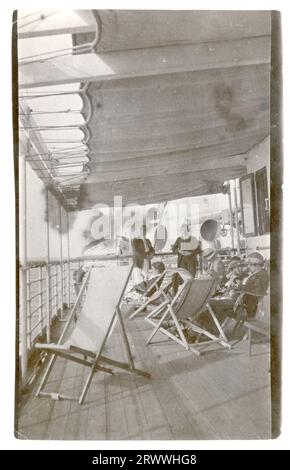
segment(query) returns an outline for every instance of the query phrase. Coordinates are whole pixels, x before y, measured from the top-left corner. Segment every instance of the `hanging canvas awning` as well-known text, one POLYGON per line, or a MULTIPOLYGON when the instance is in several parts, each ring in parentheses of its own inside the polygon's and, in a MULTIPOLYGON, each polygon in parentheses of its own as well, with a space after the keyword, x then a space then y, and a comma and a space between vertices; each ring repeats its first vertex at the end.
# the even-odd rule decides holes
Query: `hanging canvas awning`
POLYGON ((87 209, 98 203, 113 204, 114 196, 122 196, 124 204, 133 203, 143 204, 190 196, 219 192, 224 181, 241 176, 246 172, 245 153, 269 134, 270 54, 271 12, 211 11, 120 11, 102 10, 94 13, 97 23, 79 34, 72 31, 73 45, 77 48, 71 56, 24 66, 21 86, 37 87, 51 85, 60 85, 76 81, 86 86, 85 94, 91 105, 90 120, 84 108, 83 113, 90 138, 87 144, 89 149, 88 175, 80 187, 77 209, 87 209), (80 45, 92 42, 96 38, 93 50, 83 54, 80 45))
MULTIPOLYGON (((113 201, 112 195, 122 195, 124 203, 148 203, 188 196, 219 192, 224 180, 241 176, 246 170, 246 162, 243 154, 269 134, 270 17, 268 13, 255 12, 149 11, 114 11, 102 10, 97 15, 101 27, 96 52, 116 74, 118 51, 130 60, 135 52, 135 71, 139 76, 90 83, 87 92, 92 104, 93 114, 89 126, 91 137, 90 144, 92 159, 90 163, 91 172, 85 184, 81 186, 80 207, 93 206, 97 198, 110 205, 113 201), (163 74, 158 72, 158 66, 164 66, 163 74)), ((81 37, 74 43, 81 44, 81 37)))

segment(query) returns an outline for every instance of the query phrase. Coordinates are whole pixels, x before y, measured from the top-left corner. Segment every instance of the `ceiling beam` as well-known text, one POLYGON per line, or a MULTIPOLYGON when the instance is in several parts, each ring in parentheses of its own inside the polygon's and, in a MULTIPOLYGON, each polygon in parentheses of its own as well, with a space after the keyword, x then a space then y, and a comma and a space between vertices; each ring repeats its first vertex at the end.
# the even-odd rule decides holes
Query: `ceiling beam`
POLYGON ((109 80, 185 72, 207 70, 265 64, 270 63, 270 36, 208 43, 160 47, 95 54, 84 54, 60 57, 49 60, 19 64, 19 88, 26 88, 65 84, 77 82, 94 82, 109 80))
POLYGON ((96 24, 94 25, 82 25, 71 27, 63 27, 46 29, 33 31, 24 31, 18 33, 18 39, 26 39, 31 38, 44 37, 58 35, 73 34, 92 33, 96 33, 96 24))
POLYGON ((33 21, 27 21, 27 24, 23 23, 21 17, 18 18, 18 29, 17 33, 18 39, 24 39, 41 37, 58 35, 71 34, 95 33, 97 25, 96 18, 91 10, 75 10, 70 12, 69 22, 64 11, 48 12, 43 14, 39 14, 39 18, 36 14, 33 21))

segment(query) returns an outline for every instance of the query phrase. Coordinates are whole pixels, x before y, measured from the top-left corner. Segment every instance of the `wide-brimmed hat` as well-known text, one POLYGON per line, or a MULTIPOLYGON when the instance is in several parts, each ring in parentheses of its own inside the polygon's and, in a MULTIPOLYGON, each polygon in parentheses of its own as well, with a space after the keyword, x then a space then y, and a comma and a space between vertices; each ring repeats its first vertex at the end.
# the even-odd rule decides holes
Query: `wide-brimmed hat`
POLYGON ((216 254, 216 250, 213 248, 205 248, 207 249, 203 250, 202 254, 205 259, 209 260, 213 258, 216 254))
POLYGON ((245 261, 247 264, 258 265, 262 265, 264 264, 264 260, 263 256, 259 253, 258 252, 254 252, 250 254, 249 254, 246 259, 245 261))

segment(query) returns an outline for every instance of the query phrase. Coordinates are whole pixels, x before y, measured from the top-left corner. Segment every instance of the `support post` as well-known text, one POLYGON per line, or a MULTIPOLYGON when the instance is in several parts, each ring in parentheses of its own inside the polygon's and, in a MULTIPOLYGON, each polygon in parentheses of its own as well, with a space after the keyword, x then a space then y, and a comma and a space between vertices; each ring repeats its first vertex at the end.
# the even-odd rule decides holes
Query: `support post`
POLYGON ((39 282, 39 318, 40 330, 40 334, 42 334, 43 328, 43 287, 42 270, 42 266, 39 266, 38 270, 39 282))
POLYGON ((231 242, 231 247, 234 248, 235 246, 234 241, 234 237, 233 220, 233 213, 232 206, 231 189, 231 181, 229 182, 228 199, 230 215, 230 224, 231 242))
POLYGON ((59 212, 59 233, 60 253, 60 296, 61 300, 60 311, 60 318, 62 321, 63 317, 63 313, 64 295, 63 274, 63 259, 62 238, 62 208, 60 202, 58 202, 59 212))
POLYGON ((67 294, 68 304, 68 308, 70 308, 71 302, 71 294, 70 289, 71 285, 70 280, 70 237, 69 228, 70 230, 69 221, 69 213, 67 210, 66 214, 67 218, 67 267, 68 275, 67 273, 68 278, 67 283, 68 283, 67 288, 67 294))
POLYGON ((237 247, 237 254, 240 255, 240 240, 239 227, 238 208, 237 193, 237 189, 236 178, 234 181, 234 191, 235 209, 236 228, 237 247))
POLYGON ((26 271, 27 292, 27 349, 30 350, 31 348, 31 342, 32 338, 31 337, 32 319, 31 314, 32 310, 31 303, 31 269, 33 268, 27 268, 26 271))
POLYGON ((21 290, 19 320, 20 318, 20 357, 22 386, 24 385, 27 379, 28 357, 27 350, 28 346, 27 341, 28 340, 27 333, 27 269, 26 271, 27 263, 27 208, 26 185, 26 161, 25 154, 21 152, 19 156, 19 202, 20 206, 19 215, 19 224, 20 246, 20 292, 21 290))
POLYGON ((50 293, 51 295, 50 286, 50 248, 49 225, 49 193, 47 188, 46 191, 46 204, 47 220, 46 233, 47 249, 46 272, 46 309, 47 313, 46 318, 46 339, 47 343, 51 343, 51 334, 50 330, 51 322, 51 298, 50 293))

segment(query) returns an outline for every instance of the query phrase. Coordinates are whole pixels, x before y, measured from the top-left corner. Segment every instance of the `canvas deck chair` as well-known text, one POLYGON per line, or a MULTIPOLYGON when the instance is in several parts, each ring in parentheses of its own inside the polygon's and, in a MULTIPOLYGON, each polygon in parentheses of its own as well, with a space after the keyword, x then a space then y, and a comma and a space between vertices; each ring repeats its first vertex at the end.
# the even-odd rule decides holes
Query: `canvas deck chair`
POLYGON ((39 343, 34 346, 52 354, 44 375, 35 396, 49 396, 54 400, 66 399, 75 400, 82 404, 87 393, 94 374, 99 370, 112 374, 112 366, 149 378, 149 373, 136 369, 134 363, 120 309, 122 299, 131 271, 127 266, 115 266, 113 267, 92 267, 86 276, 64 330, 57 344, 45 344, 39 343), (89 372, 81 393, 79 397, 75 397, 53 393, 43 392, 57 357, 61 357, 78 363, 88 367, 89 372), (117 320, 119 320, 121 331, 127 357, 128 363, 121 362, 104 356, 103 351, 107 340, 112 332, 117 320), (82 294, 85 289, 87 289, 85 298, 80 312, 76 314, 82 294))
POLYGON ((185 283, 188 278, 192 278, 191 274, 182 268, 170 268, 161 273, 155 281, 153 285, 148 288, 142 297, 145 300, 143 304, 136 309, 129 317, 129 319, 133 319, 136 315, 140 313, 151 304, 155 304, 158 299, 160 303, 166 300, 173 300, 170 292, 173 285, 173 275, 179 274, 180 277, 185 283), (148 297, 148 295, 155 285, 156 291, 152 295, 148 297))
POLYGON ((270 327, 270 317, 265 315, 263 304, 264 300, 268 294, 267 292, 263 295, 259 295, 249 294, 255 296, 258 300, 257 307, 255 316, 251 318, 247 318, 240 320, 238 327, 242 327, 246 328, 246 333, 243 338, 243 340, 248 340, 248 353, 251 357, 252 345, 252 332, 257 333, 262 336, 270 340, 271 336, 270 327))
POLYGON ((198 355, 212 343, 216 343, 226 348, 230 349, 231 347, 225 334, 223 328, 215 314, 213 309, 210 304, 210 299, 214 292, 216 284, 214 279, 211 278, 207 279, 193 279, 185 282, 172 300, 168 298, 164 302, 145 317, 145 320, 154 326, 154 328, 148 339, 146 344, 150 344, 153 338, 159 331, 175 341, 186 349, 191 351, 198 355), (201 313, 206 311, 217 329, 217 335, 210 332, 195 323, 201 313), (199 342, 192 344, 187 341, 182 329, 181 322, 198 334, 199 342), (174 334, 165 327, 168 323, 169 320, 176 330, 176 334, 174 334), (204 341, 200 341, 201 337, 209 338, 204 341))
POLYGON ((163 287, 162 286, 163 281, 166 275, 166 271, 162 273, 154 280, 154 281, 146 290, 141 296, 140 299, 141 303, 143 301, 144 303, 137 308, 129 317, 130 320, 143 311, 149 305, 153 303, 158 299, 162 298, 163 296, 163 301, 166 297, 166 291, 170 286, 170 285, 163 287), (155 291, 150 296, 150 291, 152 291, 155 287, 155 291))

